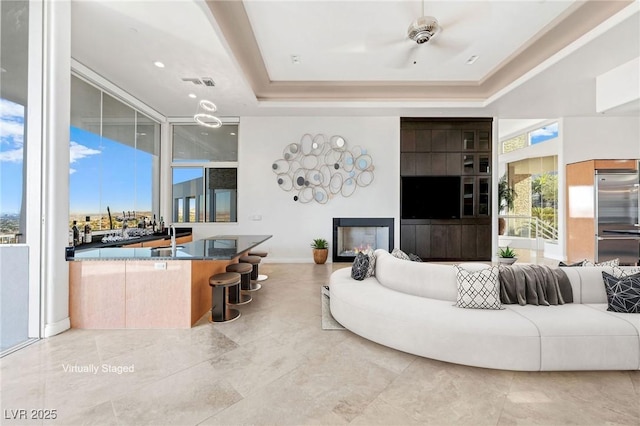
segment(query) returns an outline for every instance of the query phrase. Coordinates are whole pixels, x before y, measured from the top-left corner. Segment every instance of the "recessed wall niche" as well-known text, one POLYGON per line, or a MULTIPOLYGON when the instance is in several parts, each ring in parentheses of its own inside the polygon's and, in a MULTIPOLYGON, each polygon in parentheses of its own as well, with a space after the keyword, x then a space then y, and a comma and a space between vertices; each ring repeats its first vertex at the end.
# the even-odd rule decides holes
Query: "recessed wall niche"
POLYGON ((289 144, 284 147, 282 158, 275 160, 272 164, 272 170, 276 175, 276 182, 282 190, 293 193, 293 202, 308 203, 314 201, 320 204, 326 204, 332 197, 340 195, 346 197, 351 196, 358 187, 368 187, 374 180, 374 168, 373 161, 366 148, 358 146, 349 149, 346 139, 338 134, 328 138, 323 134, 312 135, 304 133, 299 142, 289 144))

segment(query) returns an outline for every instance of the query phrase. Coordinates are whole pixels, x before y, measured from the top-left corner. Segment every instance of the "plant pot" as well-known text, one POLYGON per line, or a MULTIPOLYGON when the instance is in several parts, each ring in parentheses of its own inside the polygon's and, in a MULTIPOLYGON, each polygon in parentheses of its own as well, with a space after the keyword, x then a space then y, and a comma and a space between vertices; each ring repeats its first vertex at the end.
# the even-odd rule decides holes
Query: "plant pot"
POLYGON ((499 263, 506 265, 510 265, 516 262, 517 260, 517 258, 515 257, 511 258, 507 258, 499 257, 499 263))
POLYGON ((498 229, 499 235, 504 235, 504 233, 506 229, 506 220, 503 218, 498 218, 498 229))
POLYGON ((326 262, 328 255, 328 249, 313 249, 313 254, 314 262, 317 264, 323 264, 326 262))

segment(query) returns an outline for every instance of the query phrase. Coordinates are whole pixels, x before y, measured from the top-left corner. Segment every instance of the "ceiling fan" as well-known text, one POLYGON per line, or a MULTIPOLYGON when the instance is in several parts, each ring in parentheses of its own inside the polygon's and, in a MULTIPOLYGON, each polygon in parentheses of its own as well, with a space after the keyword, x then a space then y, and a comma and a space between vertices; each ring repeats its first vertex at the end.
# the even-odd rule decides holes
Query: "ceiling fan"
POLYGON ((422 3, 422 15, 411 23, 407 31, 407 37, 420 45, 429 42, 434 37, 440 33, 442 29, 435 17, 431 16, 425 16, 424 11, 424 0, 422 3))
POLYGON ((416 65, 417 61, 415 58, 415 47, 428 43, 442 32, 442 28, 435 17, 425 15, 425 0, 422 0, 422 12, 421 16, 411 22, 407 30, 407 38, 416 43, 412 48, 408 50, 406 58, 403 62, 405 66, 411 64, 416 65))

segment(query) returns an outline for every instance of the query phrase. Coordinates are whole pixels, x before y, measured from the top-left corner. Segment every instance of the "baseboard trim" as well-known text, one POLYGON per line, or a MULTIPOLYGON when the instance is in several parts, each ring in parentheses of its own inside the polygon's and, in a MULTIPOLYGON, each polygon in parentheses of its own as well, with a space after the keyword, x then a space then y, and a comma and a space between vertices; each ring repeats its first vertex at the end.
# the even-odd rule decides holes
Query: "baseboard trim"
POLYGON ((50 323, 45 325, 44 332, 44 337, 50 337, 61 333, 71 328, 70 325, 70 319, 71 318, 67 317, 63 319, 54 323, 50 323))

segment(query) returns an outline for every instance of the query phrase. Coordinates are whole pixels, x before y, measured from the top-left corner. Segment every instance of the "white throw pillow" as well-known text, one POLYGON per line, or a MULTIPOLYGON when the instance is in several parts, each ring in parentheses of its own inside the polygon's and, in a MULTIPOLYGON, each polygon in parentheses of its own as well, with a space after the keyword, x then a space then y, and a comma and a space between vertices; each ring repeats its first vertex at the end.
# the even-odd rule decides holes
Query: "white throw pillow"
POLYGON ((618 266, 613 266, 613 270, 611 275, 612 275, 616 278, 622 278, 630 276, 635 274, 640 273, 640 267, 631 268, 626 270, 618 266))
POLYGON ((461 308, 486 309, 498 310, 503 309, 501 305, 500 298, 498 274, 499 270, 498 266, 492 266, 485 269, 473 271, 469 271, 454 264, 457 271, 457 285, 458 291, 456 305, 461 308))
POLYGON ((375 270, 376 256, 374 252, 374 251, 369 249, 365 251, 365 253, 368 257, 369 263, 368 269, 365 277, 367 278, 370 277, 375 276, 375 270))
POLYGON ((616 258, 614 259, 598 263, 593 263, 587 260, 585 260, 583 266, 594 267, 603 267, 610 266, 608 267, 618 266, 619 264, 619 260, 620 259, 616 258))

